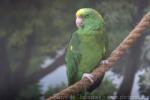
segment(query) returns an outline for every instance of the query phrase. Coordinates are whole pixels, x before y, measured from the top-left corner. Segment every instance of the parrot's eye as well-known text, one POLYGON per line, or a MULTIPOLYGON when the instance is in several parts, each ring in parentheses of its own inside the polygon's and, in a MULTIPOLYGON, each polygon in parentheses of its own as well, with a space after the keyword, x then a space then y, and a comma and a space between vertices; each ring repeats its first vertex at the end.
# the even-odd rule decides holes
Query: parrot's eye
POLYGON ((89 17, 91 15, 87 14, 86 13, 85 17, 89 17))

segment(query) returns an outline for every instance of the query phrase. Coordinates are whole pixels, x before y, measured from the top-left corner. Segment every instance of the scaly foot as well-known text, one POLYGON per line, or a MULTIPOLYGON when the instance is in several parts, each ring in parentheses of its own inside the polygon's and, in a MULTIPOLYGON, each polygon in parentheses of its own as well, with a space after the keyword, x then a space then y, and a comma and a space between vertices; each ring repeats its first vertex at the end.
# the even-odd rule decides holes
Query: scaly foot
POLYGON ((103 60, 99 63, 102 64, 108 64, 110 62, 107 60, 103 60))
POLYGON ((82 77, 82 78, 86 78, 89 79, 92 84, 94 81, 92 78, 93 78, 93 75, 88 73, 84 73, 82 77))

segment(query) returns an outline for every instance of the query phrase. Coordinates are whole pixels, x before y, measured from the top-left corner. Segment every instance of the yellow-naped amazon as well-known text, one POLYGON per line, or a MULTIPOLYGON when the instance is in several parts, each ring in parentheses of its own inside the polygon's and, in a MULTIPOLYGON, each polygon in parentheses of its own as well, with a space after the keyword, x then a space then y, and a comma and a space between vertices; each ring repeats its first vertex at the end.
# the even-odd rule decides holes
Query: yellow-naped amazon
MULTIPOLYGON (((77 30, 73 33, 67 48, 66 53, 65 60, 67 67, 68 84, 71 85, 78 81, 83 77, 89 78, 88 79, 92 82, 93 82, 92 77, 93 77, 92 74, 90 74, 95 67, 97 67, 102 60, 106 55, 108 49, 108 45, 107 36, 104 31, 104 21, 101 15, 95 10, 91 8, 81 8, 83 9, 79 9, 76 13, 76 22, 77 30)), ((103 78, 99 79, 86 91, 92 92, 91 91, 94 89, 99 85, 102 79, 103 78)), ((108 61, 104 60, 103 63, 108 63, 108 61)))

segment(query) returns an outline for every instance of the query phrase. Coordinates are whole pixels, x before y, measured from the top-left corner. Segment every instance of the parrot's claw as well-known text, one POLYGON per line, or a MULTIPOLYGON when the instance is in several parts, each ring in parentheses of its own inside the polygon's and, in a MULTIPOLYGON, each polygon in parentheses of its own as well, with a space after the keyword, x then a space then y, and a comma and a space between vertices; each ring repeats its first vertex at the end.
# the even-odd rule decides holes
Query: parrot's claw
POLYGON ((108 64, 110 62, 107 60, 102 60, 100 64, 108 64))
POLYGON ((86 78, 90 80, 91 84, 92 83, 95 81, 91 78, 93 78, 93 75, 92 74, 84 73, 82 77, 82 78, 86 78))

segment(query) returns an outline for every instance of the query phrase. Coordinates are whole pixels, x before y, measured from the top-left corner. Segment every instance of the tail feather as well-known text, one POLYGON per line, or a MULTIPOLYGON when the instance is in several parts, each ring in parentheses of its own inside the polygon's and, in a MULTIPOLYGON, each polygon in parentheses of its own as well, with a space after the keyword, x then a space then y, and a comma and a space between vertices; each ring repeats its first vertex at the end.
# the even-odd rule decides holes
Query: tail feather
POLYGON ((86 99, 85 99, 87 95, 88 97, 88 93, 90 93, 96 89, 101 83, 104 77, 104 74, 101 78, 97 79, 98 80, 93 83, 95 84, 92 84, 89 88, 84 90, 77 94, 70 97, 68 100, 81 100, 83 99, 88 100, 86 99))

